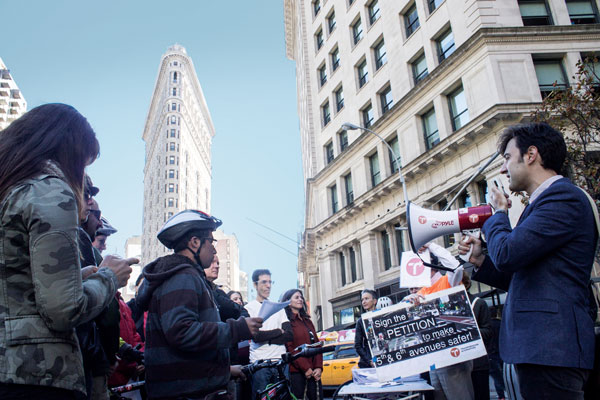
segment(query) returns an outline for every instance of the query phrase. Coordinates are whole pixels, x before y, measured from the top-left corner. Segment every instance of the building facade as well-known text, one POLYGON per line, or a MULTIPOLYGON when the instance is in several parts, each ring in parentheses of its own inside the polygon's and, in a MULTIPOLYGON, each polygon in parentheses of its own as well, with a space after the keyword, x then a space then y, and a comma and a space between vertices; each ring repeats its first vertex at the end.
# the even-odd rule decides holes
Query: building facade
MULTIPOLYGON (((135 283, 142 272, 143 267, 139 263, 131 266, 132 270, 130 277, 125 287, 121 289, 121 293, 123 298, 128 301, 135 296, 136 292, 136 287, 135 283)), ((134 257, 140 259, 141 259, 142 250, 141 241, 141 236, 137 235, 138 236, 133 236, 127 239, 125 245, 125 257, 130 258, 134 257)))
MULTIPOLYGON (((306 194, 305 229, 299 255, 299 271, 313 316, 322 328, 353 322, 360 313, 360 290, 371 287, 396 302, 406 294, 399 286, 399 265, 402 252, 409 248, 406 231, 406 208, 397 165, 386 145, 372 134, 359 130, 343 130, 344 121, 376 131, 399 155, 410 201, 431 209, 443 209, 462 184, 496 151, 498 135, 506 126, 527 121, 547 93, 572 83, 578 61, 600 49, 598 6, 596 1, 534 0, 521 1, 429 0, 285 0, 285 33, 287 57, 296 61, 298 104, 306 194)), ((505 177, 498 174, 502 158, 497 158, 467 189, 452 208, 486 203, 488 183, 496 179, 507 187, 505 177)), ((514 199, 511 220, 515 223, 522 208, 519 199, 514 199)), ((454 250, 457 235, 437 239, 441 243, 454 250)), ((478 284, 480 291, 490 289, 478 284)))
POLYGON ((216 240, 217 238, 216 249, 220 264, 219 276, 215 283, 220 286, 226 292, 231 290, 240 291, 240 276, 239 253, 239 249, 237 237, 233 234, 227 234, 220 230, 216 230, 213 235, 216 240))
POLYGON ((0 57, 0 131, 4 129, 12 122, 17 119, 27 111, 27 103, 22 94, 19 88, 13 79, 10 71, 0 57))
POLYGON ((156 238, 157 233, 166 220, 177 212, 186 209, 197 209, 210 213, 211 183, 211 144, 215 132, 209 111, 191 59, 181 45, 173 45, 162 57, 143 136, 146 147, 146 157, 144 171, 144 201, 142 247, 142 265, 169 252, 156 238))

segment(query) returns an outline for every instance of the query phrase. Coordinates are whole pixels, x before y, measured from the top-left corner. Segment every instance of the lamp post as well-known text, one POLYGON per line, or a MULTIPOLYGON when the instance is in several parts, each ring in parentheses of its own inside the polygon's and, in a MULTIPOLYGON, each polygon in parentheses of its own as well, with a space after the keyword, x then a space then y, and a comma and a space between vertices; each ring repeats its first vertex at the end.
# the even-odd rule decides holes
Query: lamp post
POLYGON ((385 144, 394 158, 398 169, 399 179, 401 183, 405 202, 405 206, 408 206, 408 201, 409 203, 406 187, 405 180, 402 171, 401 163, 399 157, 390 145, 378 134, 372 130, 347 122, 340 127, 345 130, 355 130, 359 129, 370 133, 377 137, 381 142, 385 144))

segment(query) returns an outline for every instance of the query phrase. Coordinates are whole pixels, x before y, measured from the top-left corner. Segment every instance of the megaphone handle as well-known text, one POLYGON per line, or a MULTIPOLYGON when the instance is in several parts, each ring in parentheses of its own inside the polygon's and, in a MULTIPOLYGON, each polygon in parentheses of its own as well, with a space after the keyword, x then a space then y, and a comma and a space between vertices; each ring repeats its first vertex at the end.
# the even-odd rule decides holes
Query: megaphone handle
POLYGON ((468 252, 467 253, 463 255, 459 255, 459 257, 464 261, 468 263, 473 250, 473 244, 470 244, 470 248, 468 252))
MULTIPOLYGON (((465 230, 461 232, 465 235, 467 235, 475 238, 479 238, 480 234, 480 230, 478 229, 475 229, 471 230, 465 230)), ((470 257, 472 254, 473 248, 473 244, 470 244, 470 246, 469 250, 466 254, 458 256, 464 261, 469 262, 470 257)))

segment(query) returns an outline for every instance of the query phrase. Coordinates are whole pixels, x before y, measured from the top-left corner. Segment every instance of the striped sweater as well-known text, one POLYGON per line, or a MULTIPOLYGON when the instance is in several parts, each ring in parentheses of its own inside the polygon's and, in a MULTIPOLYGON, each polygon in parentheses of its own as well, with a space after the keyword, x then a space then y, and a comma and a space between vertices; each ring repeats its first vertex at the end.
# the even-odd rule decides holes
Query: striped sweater
POLYGON ((221 322, 218 309, 214 301, 213 295, 205 279, 204 271, 190 259, 182 255, 174 254, 159 258, 145 267, 143 273, 145 280, 139 291, 137 301, 143 310, 148 310, 145 357, 146 371, 146 383, 149 397, 153 399, 166 398, 175 398, 183 395, 196 397, 226 387, 230 377, 228 348, 233 344, 251 337, 244 318, 221 322))

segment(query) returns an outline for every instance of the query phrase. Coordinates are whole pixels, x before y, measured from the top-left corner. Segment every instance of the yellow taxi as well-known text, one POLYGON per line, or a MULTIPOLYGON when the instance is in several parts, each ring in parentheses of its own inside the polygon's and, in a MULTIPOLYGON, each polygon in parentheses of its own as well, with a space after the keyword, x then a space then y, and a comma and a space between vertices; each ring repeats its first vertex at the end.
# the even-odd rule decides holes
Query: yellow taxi
MULTIPOLYGON (((354 347, 354 341, 345 341, 336 343, 335 351, 329 352, 323 354, 323 362, 322 383, 323 389, 328 390, 336 389, 340 385, 352 379, 352 369, 358 367, 359 357, 354 347)), ((327 343, 327 345, 334 344, 332 343, 327 343)))

